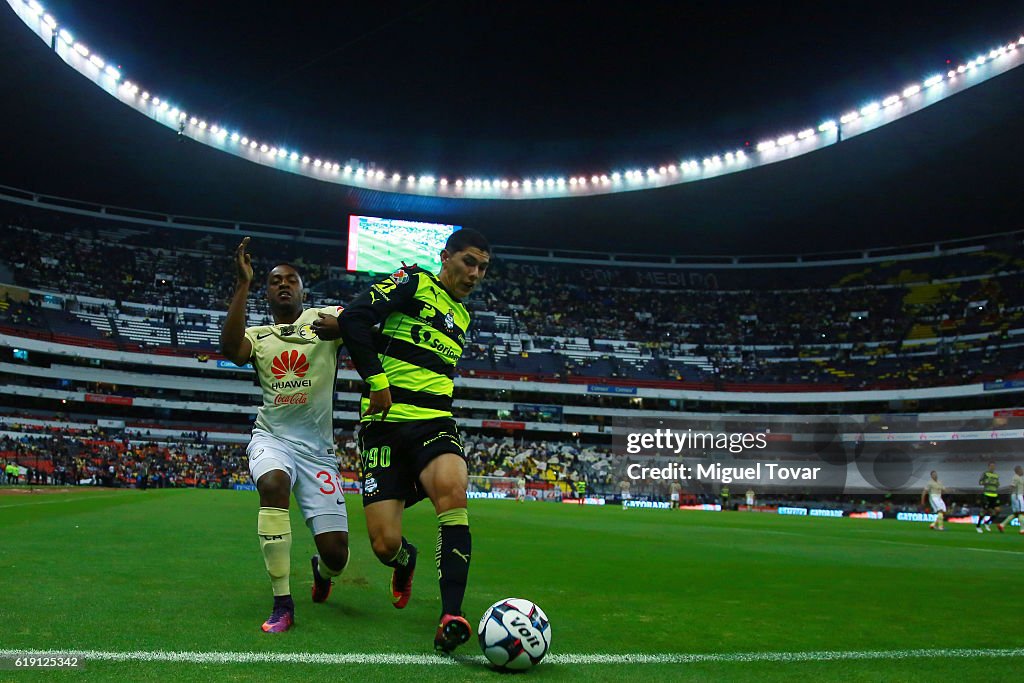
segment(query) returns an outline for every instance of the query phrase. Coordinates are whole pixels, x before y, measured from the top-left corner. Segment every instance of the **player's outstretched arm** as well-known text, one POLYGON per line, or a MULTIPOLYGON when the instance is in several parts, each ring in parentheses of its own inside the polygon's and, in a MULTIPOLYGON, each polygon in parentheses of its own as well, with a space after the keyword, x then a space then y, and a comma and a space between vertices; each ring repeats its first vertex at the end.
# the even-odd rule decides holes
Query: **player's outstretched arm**
POLYGON ((237 365, 241 366, 248 362, 252 352, 251 342, 245 337, 246 307, 250 286, 253 279, 253 269, 251 263, 251 255, 246 251, 250 238, 246 236, 236 249, 235 256, 236 286, 220 336, 220 349, 222 354, 237 365))
POLYGON ((417 279, 400 270, 402 278, 397 273, 365 290, 342 312, 338 319, 341 335, 356 369, 370 388, 369 404, 366 414, 380 414, 385 417, 391 405, 390 384, 379 359, 374 341, 374 328, 385 320, 389 314, 414 299, 417 287, 417 279))

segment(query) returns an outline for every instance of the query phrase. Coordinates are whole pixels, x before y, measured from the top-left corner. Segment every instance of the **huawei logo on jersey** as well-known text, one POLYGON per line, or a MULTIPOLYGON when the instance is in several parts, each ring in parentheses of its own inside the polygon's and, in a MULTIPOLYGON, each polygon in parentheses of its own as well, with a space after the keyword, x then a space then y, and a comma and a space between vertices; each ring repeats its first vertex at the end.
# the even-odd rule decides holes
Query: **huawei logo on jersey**
POLYGON ((284 352, 273 360, 271 370, 274 376, 279 380, 283 379, 291 372, 296 378, 303 378, 308 371, 309 365, 305 354, 303 354, 296 350, 284 352))

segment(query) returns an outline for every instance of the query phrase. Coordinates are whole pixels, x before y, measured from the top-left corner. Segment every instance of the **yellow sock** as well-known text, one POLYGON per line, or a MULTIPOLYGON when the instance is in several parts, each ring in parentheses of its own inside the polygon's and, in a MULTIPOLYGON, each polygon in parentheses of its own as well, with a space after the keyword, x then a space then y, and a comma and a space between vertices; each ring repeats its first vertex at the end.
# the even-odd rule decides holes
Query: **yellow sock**
POLYGON ((937 526, 939 529, 943 528, 944 518, 944 513, 942 512, 938 512, 937 515, 936 520, 937 526))
POLYGON ((290 595, 290 553, 292 537, 289 513, 287 509, 261 506, 258 517, 258 531, 261 549, 268 574, 271 579, 274 596, 290 595))
POLYGON ((322 557, 318 557, 318 571, 321 576, 325 578, 333 578, 338 576, 343 573, 346 568, 351 556, 350 552, 346 559, 345 563, 339 570, 334 570, 325 564, 322 557))

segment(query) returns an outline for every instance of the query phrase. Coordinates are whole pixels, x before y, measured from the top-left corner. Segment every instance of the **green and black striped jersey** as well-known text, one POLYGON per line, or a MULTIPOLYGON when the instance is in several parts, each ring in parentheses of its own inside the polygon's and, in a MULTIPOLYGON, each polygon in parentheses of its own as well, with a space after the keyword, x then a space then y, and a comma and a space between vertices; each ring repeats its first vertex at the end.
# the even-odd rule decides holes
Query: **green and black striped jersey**
POLYGON ((357 371, 367 383, 361 402, 362 421, 381 420, 379 415, 365 416, 370 391, 390 387, 393 404, 386 417, 389 423, 451 416, 453 385, 456 365, 463 352, 470 316, 465 306, 448 292, 435 275, 415 266, 401 268, 359 295, 343 312, 339 319, 342 335, 357 371))
POLYGON ((998 473, 986 471, 982 475, 979 482, 983 487, 983 494, 987 496, 998 496, 999 484, 1000 479, 998 473))

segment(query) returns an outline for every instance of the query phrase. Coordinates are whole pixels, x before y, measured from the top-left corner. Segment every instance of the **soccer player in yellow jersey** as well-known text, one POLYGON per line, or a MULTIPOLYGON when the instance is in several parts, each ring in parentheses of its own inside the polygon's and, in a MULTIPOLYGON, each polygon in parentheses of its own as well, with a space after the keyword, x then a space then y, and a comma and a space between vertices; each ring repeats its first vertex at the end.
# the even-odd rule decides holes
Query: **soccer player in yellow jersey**
POLYGON ((945 491, 945 487, 938 478, 937 471, 931 471, 930 478, 926 483, 922 491, 921 500, 921 505, 924 506, 926 496, 928 497, 931 508, 936 515, 936 519, 934 523, 930 524, 929 528, 944 532, 944 517, 947 507, 941 496, 945 491))
POLYGON ((437 275, 414 266, 401 268, 356 297, 339 317, 340 328, 354 366, 366 383, 361 404, 360 448, 362 463, 363 503, 372 550, 381 562, 392 569, 391 590, 394 607, 404 609, 410 598, 418 550, 402 536, 403 510, 426 497, 431 501, 437 516, 438 532, 435 554, 441 599, 441 613, 434 640, 435 649, 448 652, 470 639, 471 629, 461 610, 469 572, 471 541, 467 503, 468 468, 452 409, 454 371, 465 347, 470 315, 463 301, 485 276, 490 262, 490 246, 483 234, 465 227, 452 233, 440 254, 442 265, 437 275))
POLYGON ((252 361, 263 395, 248 448, 249 468, 261 499, 256 530, 275 599, 272 614, 261 627, 264 632, 286 632, 294 622, 294 605, 290 588, 291 527, 288 508, 292 491, 313 537, 319 554, 312 556, 313 602, 325 602, 330 592, 333 578, 339 576, 348 564, 348 520, 333 438, 333 401, 340 341, 324 341, 313 328, 336 327, 341 307, 310 309, 303 308, 304 291, 301 276, 291 264, 280 264, 269 272, 265 292, 275 324, 245 327, 246 306, 253 275, 247 236, 235 251, 236 285, 221 335, 221 353, 239 367, 252 361))
POLYGON ((1004 531, 1006 526, 1011 524, 1012 519, 1016 517, 1020 526, 1019 533, 1024 535, 1024 467, 1017 465, 1014 469, 1014 476, 1011 481, 1011 513, 998 527, 1001 532, 1004 531))

